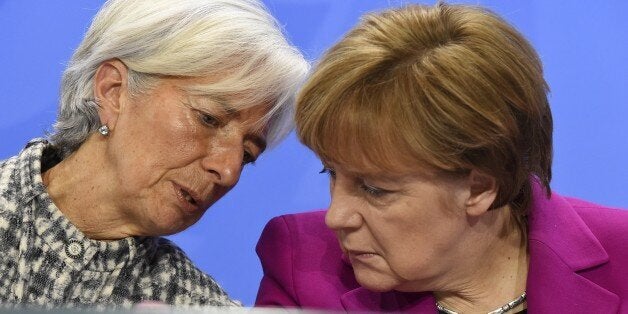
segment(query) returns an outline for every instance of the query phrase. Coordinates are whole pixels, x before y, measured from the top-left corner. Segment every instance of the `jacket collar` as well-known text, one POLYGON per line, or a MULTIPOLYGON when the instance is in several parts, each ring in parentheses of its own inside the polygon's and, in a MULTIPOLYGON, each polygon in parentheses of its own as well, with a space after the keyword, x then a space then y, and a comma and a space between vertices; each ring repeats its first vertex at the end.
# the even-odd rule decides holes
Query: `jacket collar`
POLYGON ((582 273, 589 269, 606 264, 609 260, 609 256, 598 240, 566 199, 556 194, 552 194, 551 198, 547 198, 538 184, 533 184, 533 198, 528 219, 529 232, 528 238, 530 257, 530 265, 527 283, 528 307, 529 313, 546 313, 553 312, 576 313, 614 313, 618 311, 619 303, 618 296, 584 277, 582 273))
MULTIPOLYGON (((527 307, 529 313, 616 313, 619 307, 619 297, 615 294, 587 279, 578 273, 608 263, 609 257, 600 243, 573 208, 564 198, 555 193, 548 199, 539 184, 533 183, 533 200, 530 208, 528 242, 529 240, 530 266, 527 282, 527 307)), ((341 302, 346 311, 399 311, 419 313, 436 313, 435 300, 431 293, 418 293, 412 294, 395 292, 379 293, 360 287, 341 295, 341 302)), ((343 260, 348 264, 348 260, 343 256, 343 260)))

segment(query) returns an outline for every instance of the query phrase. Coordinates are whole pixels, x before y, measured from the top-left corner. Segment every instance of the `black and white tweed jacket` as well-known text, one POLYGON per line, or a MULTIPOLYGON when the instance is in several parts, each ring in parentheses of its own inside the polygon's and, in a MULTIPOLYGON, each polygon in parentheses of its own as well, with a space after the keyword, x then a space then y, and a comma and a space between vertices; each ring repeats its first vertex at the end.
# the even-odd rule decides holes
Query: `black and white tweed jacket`
POLYGON ((151 300, 159 301, 178 306, 238 306, 239 302, 231 300, 218 284, 209 276, 196 268, 180 248, 168 240, 160 237, 132 237, 110 242, 90 240, 68 220, 52 202, 42 182, 41 174, 42 156, 46 159, 50 146, 44 139, 35 139, 18 155, 0 162, 0 303, 4 305, 23 305, 53 307, 73 307, 128 308, 139 302, 151 300))

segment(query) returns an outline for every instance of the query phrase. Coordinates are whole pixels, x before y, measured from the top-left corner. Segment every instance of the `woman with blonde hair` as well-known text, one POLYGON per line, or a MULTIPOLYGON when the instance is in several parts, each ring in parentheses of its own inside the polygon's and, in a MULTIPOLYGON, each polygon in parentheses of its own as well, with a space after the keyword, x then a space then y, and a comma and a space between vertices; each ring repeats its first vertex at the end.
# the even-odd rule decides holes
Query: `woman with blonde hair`
POLYGON ((442 4, 431 6, 414 5, 369 15, 325 54, 297 99, 296 123, 299 139, 319 156, 330 179, 331 203, 328 210, 275 217, 266 227, 256 248, 264 270, 256 305, 313 308, 352 311, 408 311, 422 313, 584 313, 615 313, 628 311, 628 255, 624 239, 628 224, 628 211, 608 208, 550 192, 552 152, 552 118, 547 98, 548 89, 538 55, 521 34, 492 12, 478 7, 442 4))

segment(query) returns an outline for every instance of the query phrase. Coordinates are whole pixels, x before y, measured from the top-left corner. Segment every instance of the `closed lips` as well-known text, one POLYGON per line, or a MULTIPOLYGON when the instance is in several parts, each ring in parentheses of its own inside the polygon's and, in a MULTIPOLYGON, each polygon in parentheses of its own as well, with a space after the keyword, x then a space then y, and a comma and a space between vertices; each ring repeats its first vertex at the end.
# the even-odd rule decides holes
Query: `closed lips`
POLYGON ((368 251, 366 251, 350 250, 346 251, 351 255, 356 256, 371 256, 378 255, 374 252, 368 251))
POLYGON ((196 197, 194 193, 190 190, 180 185, 175 183, 176 186, 181 196, 191 204, 195 206, 197 206, 201 203, 198 197, 196 197))

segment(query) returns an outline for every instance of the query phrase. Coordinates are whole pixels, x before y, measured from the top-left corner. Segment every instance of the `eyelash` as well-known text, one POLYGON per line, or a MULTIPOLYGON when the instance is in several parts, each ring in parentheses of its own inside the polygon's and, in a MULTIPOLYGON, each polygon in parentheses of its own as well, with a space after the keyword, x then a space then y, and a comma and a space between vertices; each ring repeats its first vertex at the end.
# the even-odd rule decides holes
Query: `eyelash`
MULTIPOLYGON (((369 195, 373 197, 381 197, 391 192, 391 191, 386 190, 374 187, 364 183, 365 182, 361 182, 360 185, 360 189, 369 195)), ((329 175, 332 180, 336 178, 336 174, 335 170, 327 167, 323 167, 323 168, 319 173, 323 174, 325 173, 329 175)))
POLYGON ((254 165, 256 160, 256 159, 250 152, 246 151, 244 151, 243 157, 242 166, 246 166, 248 164, 254 165))
POLYGON ((205 113, 199 111, 201 121, 204 125, 212 127, 216 127, 220 125, 220 120, 215 117, 209 114, 205 113))
POLYGON ((390 192, 391 191, 384 190, 379 188, 373 187, 364 183, 361 183, 360 186, 361 189, 366 193, 374 197, 381 197, 390 192))
POLYGON ((323 167, 321 171, 318 173, 323 174, 328 174, 332 179, 335 178, 336 175, 335 170, 332 169, 327 167, 323 167))

